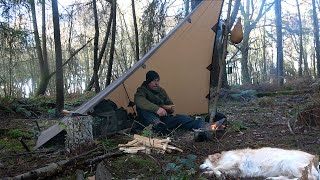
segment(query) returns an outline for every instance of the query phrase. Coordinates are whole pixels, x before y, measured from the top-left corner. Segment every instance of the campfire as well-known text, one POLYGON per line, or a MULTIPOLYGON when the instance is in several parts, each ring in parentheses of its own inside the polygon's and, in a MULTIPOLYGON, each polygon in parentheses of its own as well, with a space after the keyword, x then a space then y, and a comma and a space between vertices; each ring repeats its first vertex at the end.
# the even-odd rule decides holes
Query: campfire
POLYGON ((224 118, 220 120, 215 122, 211 125, 211 129, 214 130, 225 130, 226 128, 226 124, 225 126, 226 120, 225 118, 224 118))
POLYGON ((205 128, 194 129, 194 140, 197 142, 205 141, 215 139, 213 138, 219 139, 222 137, 225 132, 226 126, 227 128, 226 123, 227 122, 226 118, 223 118, 218 121, 214 122, 211 126, 211 129, 203 129, 205 128))

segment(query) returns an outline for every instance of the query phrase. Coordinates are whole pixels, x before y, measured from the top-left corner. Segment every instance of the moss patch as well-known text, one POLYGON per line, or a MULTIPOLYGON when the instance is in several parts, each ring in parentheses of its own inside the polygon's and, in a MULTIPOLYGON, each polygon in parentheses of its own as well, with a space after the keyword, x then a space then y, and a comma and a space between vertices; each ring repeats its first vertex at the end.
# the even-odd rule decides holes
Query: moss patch
POLYGON ((114 161, 113 161, 111 165, 117 177, 121 179, 126 178, 131 178, 135 177, 141 179, 149 179, 146 177, 154 177, 158 174, 159 176, 161 173, 161 167, 159 167, 157 163, 151 158, 146 155, 126 155, 128 156, 123 156, 118 158, 114 161), (132 175, 134 174, 135 176, 132 175))
POLYGON ((20 129, 12 129, 3 131, 0 134, 0 148, 2 152, 7 151, 11 152, 9 151, 21 152, 25 151, 25 150, 19 139, 22 138, 29 148, 30 147, 34 146, 34 141, 32 140, 32 136, 33 136, 32 132, 20 129))

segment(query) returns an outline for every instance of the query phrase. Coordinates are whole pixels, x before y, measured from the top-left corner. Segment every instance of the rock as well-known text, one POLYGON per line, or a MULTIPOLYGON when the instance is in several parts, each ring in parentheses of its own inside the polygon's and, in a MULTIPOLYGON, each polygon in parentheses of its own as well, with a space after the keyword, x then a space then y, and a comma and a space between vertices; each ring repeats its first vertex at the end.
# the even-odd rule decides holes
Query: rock
POLYGON ((112 179, 112 175, 109 171, 105 165, 103 161, 99 163, 97 167, 95 176, 95 180, 103 180, 112 179))

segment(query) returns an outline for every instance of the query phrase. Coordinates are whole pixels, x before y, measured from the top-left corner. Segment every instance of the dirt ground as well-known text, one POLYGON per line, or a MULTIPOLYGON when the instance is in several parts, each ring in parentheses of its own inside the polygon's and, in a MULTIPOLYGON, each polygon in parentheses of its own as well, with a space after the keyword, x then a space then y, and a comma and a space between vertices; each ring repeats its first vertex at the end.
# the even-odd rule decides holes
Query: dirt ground
MULTIPOLYGON (((243 148, 274 147, 289 149, 299 149, 314 154, 320 154, 320 133, 319 128, 313 127, 305 127, 303 128, 295 126, 297 115, 307 103, 313 101, 315 95, 309 94, 303 94, 301 95, 281 95, 270 97, 248 99, 244 99, 239 101, 220 100, 218 111, 226 115, 228 120, 229 125, 226 132, 220 140, 215 139, 211 141, 195 142, 193 132, 179 130, 170 137, 175 145, 183 150, 183 153, 178 152, 169 154, 145 154, 141 153, 133 155, 127 154, 115 157, 106 158, 103 162, 111 173, 114 179, 216 179, 213 177, 208 178, 200 172, 198 167, 208 155, 218 152, 243 148)), ((16 150, 8 150, 7 144, 0 144, 0 177, 12 177, 46 165, 53 162, 57 162, 70 157, 62 148, 53 147, 32 152, 26 152, 17 139, 17 146, 21 146, 16 150)), ((10 117, 1 117, 0 130, 0 139, 2 143, 8 141, 7 132, 11 129, 17 129, 34 130, 36 126, 34 120, 30 119, 17 119, 10 117)), ((86 178, 94 175, 95 165, 74 165, 60 172, 54 177, 43 179, 74 179, 76 169, 81 169, 84 173, 86 178)), ((116 146, 120 143, 125 143, 131 140, 130 136, 126 135, 117 134, 101 141, 104 146, 104 152, 113 152, 117 151, 116 146)), ((53 121, 42 120, 38 120, 41 126, 49 126, 53 121)), ((26 141, 32 145, 32 138, 26 141)))

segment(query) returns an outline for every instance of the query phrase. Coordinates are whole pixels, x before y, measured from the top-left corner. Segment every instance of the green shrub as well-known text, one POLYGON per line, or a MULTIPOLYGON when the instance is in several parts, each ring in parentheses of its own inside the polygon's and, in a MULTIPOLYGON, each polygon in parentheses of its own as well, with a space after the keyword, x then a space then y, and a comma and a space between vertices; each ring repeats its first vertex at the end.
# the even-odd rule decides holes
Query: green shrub
POLYGON ((231 127, 231 130, 238 132, 242 131, 240 130, 244 130, 248 129, 248 127, 244 125, 245 124, 241 121, 229 121, 228 123, 229 125, 227 126, 231 127))
POLYGON ((33 136, 32 132, 24 131, 26 130, 16 129, 10 129, 8 132, 8 137, 11 138, 18 138, 20 137, 29 139, 30 138, 33 136))
POLYGON ((170 163, 167 164, 164 170, 170 177, 168 178, 171 180, 184 180, 193 179, 191 178, 196 172, 196 168, 197 166, 195 162, 197 156, 192 154, 188 154, 186 158, 177 158, 175 163, 170 162, 170 163))
POLYGON ((121 179, 126 179, 130 178, 133 179, 133 174, 127 172, 129 171, 133 172, 138 177, 140 177, 136 179, 151 179, 146 177, 154 177, 158 175, 161 173, 161 169, 160 169, 155 161, 151 158, 145 158, 148 156, 138 155, 132 155, 122 156, 113 161, 111 165, 114 170, 115 173, 116 171, 117 176, 121 176, 120 180, 121 179))
POLYGON ((145 127, 141 133, 142 136, 149 137, 153 137, 155 135, 152 129, 152 125, 148 125, 150 126, 145 127))

